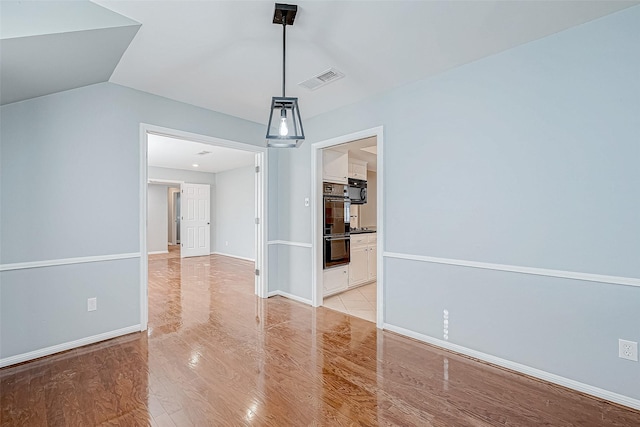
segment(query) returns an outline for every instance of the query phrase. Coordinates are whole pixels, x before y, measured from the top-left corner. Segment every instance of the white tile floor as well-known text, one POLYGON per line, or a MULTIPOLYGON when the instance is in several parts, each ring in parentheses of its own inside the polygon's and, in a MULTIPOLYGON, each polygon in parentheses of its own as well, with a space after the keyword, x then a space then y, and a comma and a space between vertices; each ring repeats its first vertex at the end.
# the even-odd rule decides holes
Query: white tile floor
POLYGON ((323 305, 328 308, 358 317, 372 322, 376 322, 376 299, 377 293, 376 286, 376 282, 349 290, 342 293, 325 298, 323 305))

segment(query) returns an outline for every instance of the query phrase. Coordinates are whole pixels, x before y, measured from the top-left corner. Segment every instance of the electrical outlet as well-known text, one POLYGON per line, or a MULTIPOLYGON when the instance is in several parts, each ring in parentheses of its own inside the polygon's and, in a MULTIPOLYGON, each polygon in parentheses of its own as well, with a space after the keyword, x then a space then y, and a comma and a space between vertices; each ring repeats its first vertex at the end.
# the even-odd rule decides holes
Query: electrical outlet
POLYGON ((91 298, 90 297, 87 301, 87 310, 89 311, 93 311, 97 310, 97 298, 95 297, 91 298))
POLYGON ((619 357, 625 359, 626 359, 638 362, 638 343, 636 342, 619 339, 619 357))

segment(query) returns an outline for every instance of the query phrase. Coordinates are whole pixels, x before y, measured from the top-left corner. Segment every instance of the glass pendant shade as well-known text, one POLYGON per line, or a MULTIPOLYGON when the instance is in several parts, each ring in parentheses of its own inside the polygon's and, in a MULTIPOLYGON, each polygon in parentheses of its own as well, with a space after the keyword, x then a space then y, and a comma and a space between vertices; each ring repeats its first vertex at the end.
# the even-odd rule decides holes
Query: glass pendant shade
POLYGON ((267 140, 267 147, 282 148, 296 148, 303 142, 305 138, 298 106, 298 99, 293 97, 272 97, 271 108, 266 138, 267 140))
POLYGON ((286 25, 293 25, 297 10, 297 5, 293 5, 276 3, 273 20, 273 24, 282 25, 283 32, 282 45, 283 49, 282 62, 282 97, 272 97, 270 113, 266 137, 267 143, 267 147, 280 148, 296 148, 303 142, 305 138, 298 105, 298 98, 294 97, 286 97, 286 25))

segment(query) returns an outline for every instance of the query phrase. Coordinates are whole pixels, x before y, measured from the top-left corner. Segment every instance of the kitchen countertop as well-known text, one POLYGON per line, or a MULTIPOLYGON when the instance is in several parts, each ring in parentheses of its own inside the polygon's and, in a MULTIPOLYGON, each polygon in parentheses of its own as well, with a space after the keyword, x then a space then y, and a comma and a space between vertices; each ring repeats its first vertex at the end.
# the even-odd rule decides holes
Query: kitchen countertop
POLYGON ((366 229, 361 229, 351 230, 350 233, 352 235, 357 234, 376 233, 376 229, 372 228, 368 228, 366 229))

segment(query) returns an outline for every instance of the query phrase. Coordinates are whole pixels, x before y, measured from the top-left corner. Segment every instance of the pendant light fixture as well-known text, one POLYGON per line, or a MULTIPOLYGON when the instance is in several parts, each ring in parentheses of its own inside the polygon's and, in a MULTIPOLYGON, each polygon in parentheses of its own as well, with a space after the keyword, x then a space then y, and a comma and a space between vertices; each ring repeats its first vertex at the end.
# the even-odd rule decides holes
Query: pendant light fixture
POLYGON ((286 97, 285 90, 285 76, 286 40, 286 25, 293 25, 297 9, 297 5, 282 4, 276 3, 273 21, 274 24, 282 25, 283 30, 282 97, 272 97, 271 108, 266 137, 267 141, 267 147, 286 148, 296 148, 303 142, 305 138, 298 105, 298 98, 292 97, 286 97))

